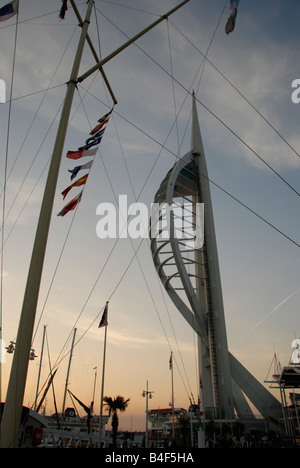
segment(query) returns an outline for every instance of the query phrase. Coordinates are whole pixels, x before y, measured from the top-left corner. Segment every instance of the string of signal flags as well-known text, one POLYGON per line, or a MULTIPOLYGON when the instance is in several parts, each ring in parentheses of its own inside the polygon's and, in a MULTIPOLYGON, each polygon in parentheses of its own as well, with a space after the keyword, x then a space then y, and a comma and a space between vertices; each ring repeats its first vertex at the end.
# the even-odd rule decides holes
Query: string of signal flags
MULTIPOLYGON (((66 157, 72 160, 77 160, 83 157, 95 156, 99 145, 102 139, 111 114, 113 111, 113 107, 110 112, 109 112, 99 119, 96 126, 90 133, 90 137, 85 141, 85 145, 79 148, 75 151, 68 151, 66 157)), ((67 171, 71 173, 71 182, 77 176, 80 171, 85 170, 89 170, 86 174, 79 178, 61 192, 64 200, 73 187, 78 187, 85 186, 92 166, 94 161, 94 157, 85 164, 79 165, 67 171)), ((56 216, 65 216, 69 212, 75 209, 80 202, 81 201, 84 188, 83 188, 80 193, 73 198, 56 216)))

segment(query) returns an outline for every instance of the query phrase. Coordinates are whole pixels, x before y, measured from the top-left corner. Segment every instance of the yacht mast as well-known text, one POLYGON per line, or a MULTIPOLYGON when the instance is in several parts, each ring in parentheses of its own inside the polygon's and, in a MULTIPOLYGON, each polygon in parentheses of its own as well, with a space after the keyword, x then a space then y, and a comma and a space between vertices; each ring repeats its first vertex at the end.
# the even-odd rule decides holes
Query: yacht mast
POLYGON ((68 390, 69 379, 71 364, 73 353, 75 338, 77 329, 75 328, 74 330, 71 348, 69 361, 66 379, 64 396, 63 400, 62 413, 62 421, 64 420, 65 406, 67 390, 68 390))

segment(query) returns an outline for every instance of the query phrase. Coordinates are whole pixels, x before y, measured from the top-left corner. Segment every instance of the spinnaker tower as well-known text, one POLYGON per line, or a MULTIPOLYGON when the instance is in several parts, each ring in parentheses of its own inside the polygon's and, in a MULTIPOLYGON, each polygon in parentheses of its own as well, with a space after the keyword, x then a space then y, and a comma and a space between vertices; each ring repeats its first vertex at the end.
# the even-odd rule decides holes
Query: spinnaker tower
POLYGON ((198 336, 199 374, 199 382, 201 409, 206 419, 217 419, 231 421, 236 418, 241 419, 254 419, 253 410, 250 405, 249 400, 265 419, 279 425, 282 414, 281 406, 277 399, 229 352, 228 347, 219 263, 209 179, 197 112, 195 95, 193 96, 191 149, 175 163, 163 180, 155 196, 150 222, 151 251, 154 264, 158 275, 166 291, 178 310, 198 336))

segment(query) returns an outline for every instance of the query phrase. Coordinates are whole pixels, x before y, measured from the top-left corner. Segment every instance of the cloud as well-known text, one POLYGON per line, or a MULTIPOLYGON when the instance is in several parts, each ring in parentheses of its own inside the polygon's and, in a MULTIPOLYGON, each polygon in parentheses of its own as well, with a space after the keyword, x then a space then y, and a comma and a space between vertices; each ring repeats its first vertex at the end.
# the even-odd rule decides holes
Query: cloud
MULTIPOLYGON (((289 114, 291 97, 290 79, 287 70, 292 70, 297 59, 295 51, 286 49, 283 45, 276 44, 266 41, 263 48, 257 49, 250 45, 247 49, 246 60, 244 52, 245 43, 240 51, 228 57, 226 63, 218 53, 213 54, 211 61, 232 84, 232 86, 219 74, 217 70, 206 63, 203 84, 200 88, 199 98, 232 132, 228 131, 225 126, 220 125, 219 137, 214 133, 207 131, 213 145, 219 149, 225 150, 234 157, 246 157, 249 163, 263 167, 258 158, 234 136, 234 133, 251 148, 275 167, 299 168, 300 160, 274 129, 281 135, 287 135, 292 146, 297 140, 298 130, 289 114), (233 141, 237 142, 235 150, 231 151, 233 141)), ((216 120, 213 116, 209 121, 211 126, 216 120)))

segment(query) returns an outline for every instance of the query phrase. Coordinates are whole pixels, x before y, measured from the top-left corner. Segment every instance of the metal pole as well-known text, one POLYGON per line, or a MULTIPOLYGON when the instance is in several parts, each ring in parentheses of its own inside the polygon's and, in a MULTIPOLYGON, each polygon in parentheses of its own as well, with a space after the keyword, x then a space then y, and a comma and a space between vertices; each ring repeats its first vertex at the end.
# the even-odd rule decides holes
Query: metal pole
POLYGON ((124 45, 119 48, 104 59, 99 62, 87 72, 78 78, 78 82, 82 82, 89 76, 96 71, 102 68, 104 64, 105 64, 140 38, 167 18, 174 13, 183 6, 191 0, 185 0, 180 4, 161 17, 153 23, 124 44, 124 45))
POLYGON ((173 372, 173 352, 171 352, 172 359, 171 374, 172 392, 172 432, 173 440, 175 440, 175 436, 174 421, 174 389, 173 372))
POLYGON ((146 388, 146 425, 145 442, 145 448, 148 448, 148 381, 147 379, 146 388))
POLYGON ((62 410, 62 421, 64 418, 65 405, 67 390, 68 388, 70 370, 71 366, 72 357, 73 355, 73 351, 75 339, 77 329, 75 327, 74 331, 71 348, 69 361, 66 379, 65 389, 64 394, 62 410))
POLYGON ((190 414, 190 418, 191 432, 191 447, 193 447, 193 413, 191 410, 190 414))
POLYGON ((95 394, 96 383, 97 377, 97 367, 94 368, 95 372, 94 383, 93 396, 92 400, 94 404, 95 394))
POLYGON ((42 343, 41 353, 39 369, 37 385, 36 394, 35 402, 34 407, 35 412, 37 407, 37 402, 39 386, 41 372, 42 360, 43 356, 44 342, 45 338, 46 326, 44 326, 44 329, 42 343))
POLYGON ((13 448, 17 446, 28 367, 28 358, 30 350, 39 292, 48 235, 56 189, 59 170, 68 124, 76 83, 93 5, 93 0, 89 0, 88 7, 79 42, 68 86, 55 143, 47 180, 42 204, 35 239, 24 297, 16 343, 16 348, 11 370, 1 428, 1 448, 13 448))
MULTIPOLYGON (((107 331, 107 323, 105 327, 104 348, 103 359, 102 380, 100 406, 99 428, 99 439, 98 448, 101 448, 102 438, 102 429, 103 411, 103 407, 104 387, 105 367, 106 355, 106 351, 107 331)), ((107 308, 108 303, 107 301, 106 306, 107 308)))
POLYGON ((152 393, 155 393, 152 391, 148 391, 148 381, 147 379, 146 386, 146 392, 144 389, 142 395, 144 397, 146 397, 146 420, 145 437, 145 448, 148 448, 148 400, 149 394, 151 399, 152 397, 152 393))
MULTIPOLYGON (((113 92, 109 82, 103 69, 100 69, 100 72, 110 94, 113 101, 115 105, 117 104, 117 100, 113 92)), ((94 47, 91 40, 89 35, 87 33, 87 41, 95 60, 97 64, 100 60, 94 47)), ((80 14, 74 1, 75 0, 70 0, 70 2, 72 6, 76 16, 80 24, 83 24, 82 19, 80 14)))

